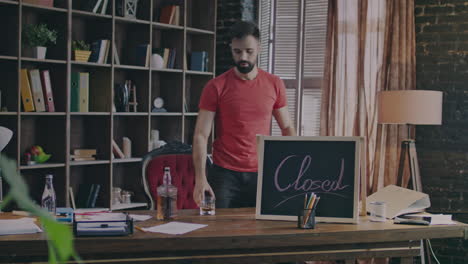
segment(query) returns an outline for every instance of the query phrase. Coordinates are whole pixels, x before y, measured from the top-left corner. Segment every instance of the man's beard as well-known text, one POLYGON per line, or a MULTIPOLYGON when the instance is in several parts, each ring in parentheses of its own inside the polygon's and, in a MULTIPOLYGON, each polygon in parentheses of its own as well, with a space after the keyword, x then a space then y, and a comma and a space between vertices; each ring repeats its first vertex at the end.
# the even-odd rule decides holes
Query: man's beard
POLYGON ((252 63, 248 61, 239 61, 239 62, 235 64, 239 72, 243 74, 246 74, 252 71, 255 65, 255 64, 252 63), (248 64, 246 65, 248 66, 242 66, 240 65, 244 63, 248 64))

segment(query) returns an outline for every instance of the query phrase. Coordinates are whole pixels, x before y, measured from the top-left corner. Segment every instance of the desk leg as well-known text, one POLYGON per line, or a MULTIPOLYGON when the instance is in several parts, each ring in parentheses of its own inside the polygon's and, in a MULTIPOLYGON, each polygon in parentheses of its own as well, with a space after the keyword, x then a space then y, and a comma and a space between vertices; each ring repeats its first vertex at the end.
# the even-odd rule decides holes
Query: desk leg
POLYGON ((400 264, 413 264, 413 257, 401 257, 401 259, 400 264))

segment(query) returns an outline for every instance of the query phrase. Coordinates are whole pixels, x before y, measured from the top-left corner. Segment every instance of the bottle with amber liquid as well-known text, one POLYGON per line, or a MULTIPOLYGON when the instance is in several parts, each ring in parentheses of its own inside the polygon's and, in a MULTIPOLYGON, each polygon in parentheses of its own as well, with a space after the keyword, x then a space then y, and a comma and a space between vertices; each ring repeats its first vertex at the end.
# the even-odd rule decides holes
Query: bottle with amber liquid
POLYGON ((170 172, 170 167, 165 167, 164 169, 163 184, 157 188, 157 220, 167 220, 174 219, 177 215, 177 189, 171 182, 172 180, 170 172))

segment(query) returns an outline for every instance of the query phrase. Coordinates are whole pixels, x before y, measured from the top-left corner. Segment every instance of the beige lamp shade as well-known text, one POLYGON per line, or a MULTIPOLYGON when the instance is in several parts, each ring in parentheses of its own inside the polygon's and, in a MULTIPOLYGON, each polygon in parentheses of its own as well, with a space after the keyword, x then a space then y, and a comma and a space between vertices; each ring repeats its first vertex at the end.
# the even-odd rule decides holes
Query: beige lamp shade
POLYGON ((426 125, 440 125, 442 122, 442 99, 443 95, 441 91, 417 90, 396 90, 394 91, 382 91, 378 93, 378 123, 385 124, 403 124, 426 125))

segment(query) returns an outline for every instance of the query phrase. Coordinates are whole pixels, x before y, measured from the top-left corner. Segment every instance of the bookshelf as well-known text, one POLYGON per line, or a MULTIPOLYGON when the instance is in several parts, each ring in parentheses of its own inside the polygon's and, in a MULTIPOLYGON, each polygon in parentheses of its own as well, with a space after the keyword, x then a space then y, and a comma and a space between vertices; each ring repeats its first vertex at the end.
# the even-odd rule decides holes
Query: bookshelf
POLYGON ((112 187, 116 187, 133 192, 132 204, 115 206, 111 208, 124 209, 142 206, 146 201, 141 183, 141 159, 150 149, 150 131, 158 128, 161 140, 167 141, 178 140, 191 145, 198 109, 197 105, 204 86, 215 74, 216 0, 139 0, 135 19, 118 15, 119 0, 108 0, 108 7, 104 13, 88 11, 84 8, 88 0, 55 0, 53 7, 24 3, 20 0, 0 0, 0 30, 7 41, 0 42, 0 77, 3 81, 1 97, 0 125, 8 127, 15 134, 3 153, 17 161, 17 167, 29 185, 31 197, 39 202, 43 190, 45 173, 53 173, 58 206, 71 206, 69 186, 76 196, 80 184, 101 184, 101 189, 95 206, 110 208, 112 187), (22 68, 49 70, 56 112, 24 112, 20 87, 21 79, 20 72, 22 68), (32 49, 22 44, 22 29, 24 25, 44 23, 58 32, 56 45, 48 47, 45 60, 33 58, 32 49), (102 39, 110 40, 108 55, 102 63, 75 61, 71 43, 75 40, 83 40, 90 43, 102 39), (149 65, 142 65, 137 61, 136 48, 145 43, 155 50, 167 48, 176 49, 172 68, 153 68, 149 65), (72 72, 89 72, 88 101, 88 112, 71 111, 72 89, 72 72), (130 79, 136 86, 136 99, 138 103, 136 111, 116 112, 114 107, 115 85, 122 83, 130 79), (22 156, 34 145, 39 145, 52 156, 45 164, 27 165, 22 156), (190 71, 189 54, 193 51, 206 51, 208 55, 207 71, 190 71), (160 23, 159 16, 162 9, 167 4, 178 5, 179 23, 171 24, 160 23), (122 137, 129 137, 132 145, 132 156, 128 158, 115 158, 112 153, 112 139, 122 148, 122 137), (73 150, 78 148, 89 148, 97 150, 96 160, 71 161, 73 150), (162 96, 166 112, 152 112, 153 99, 162 96))

